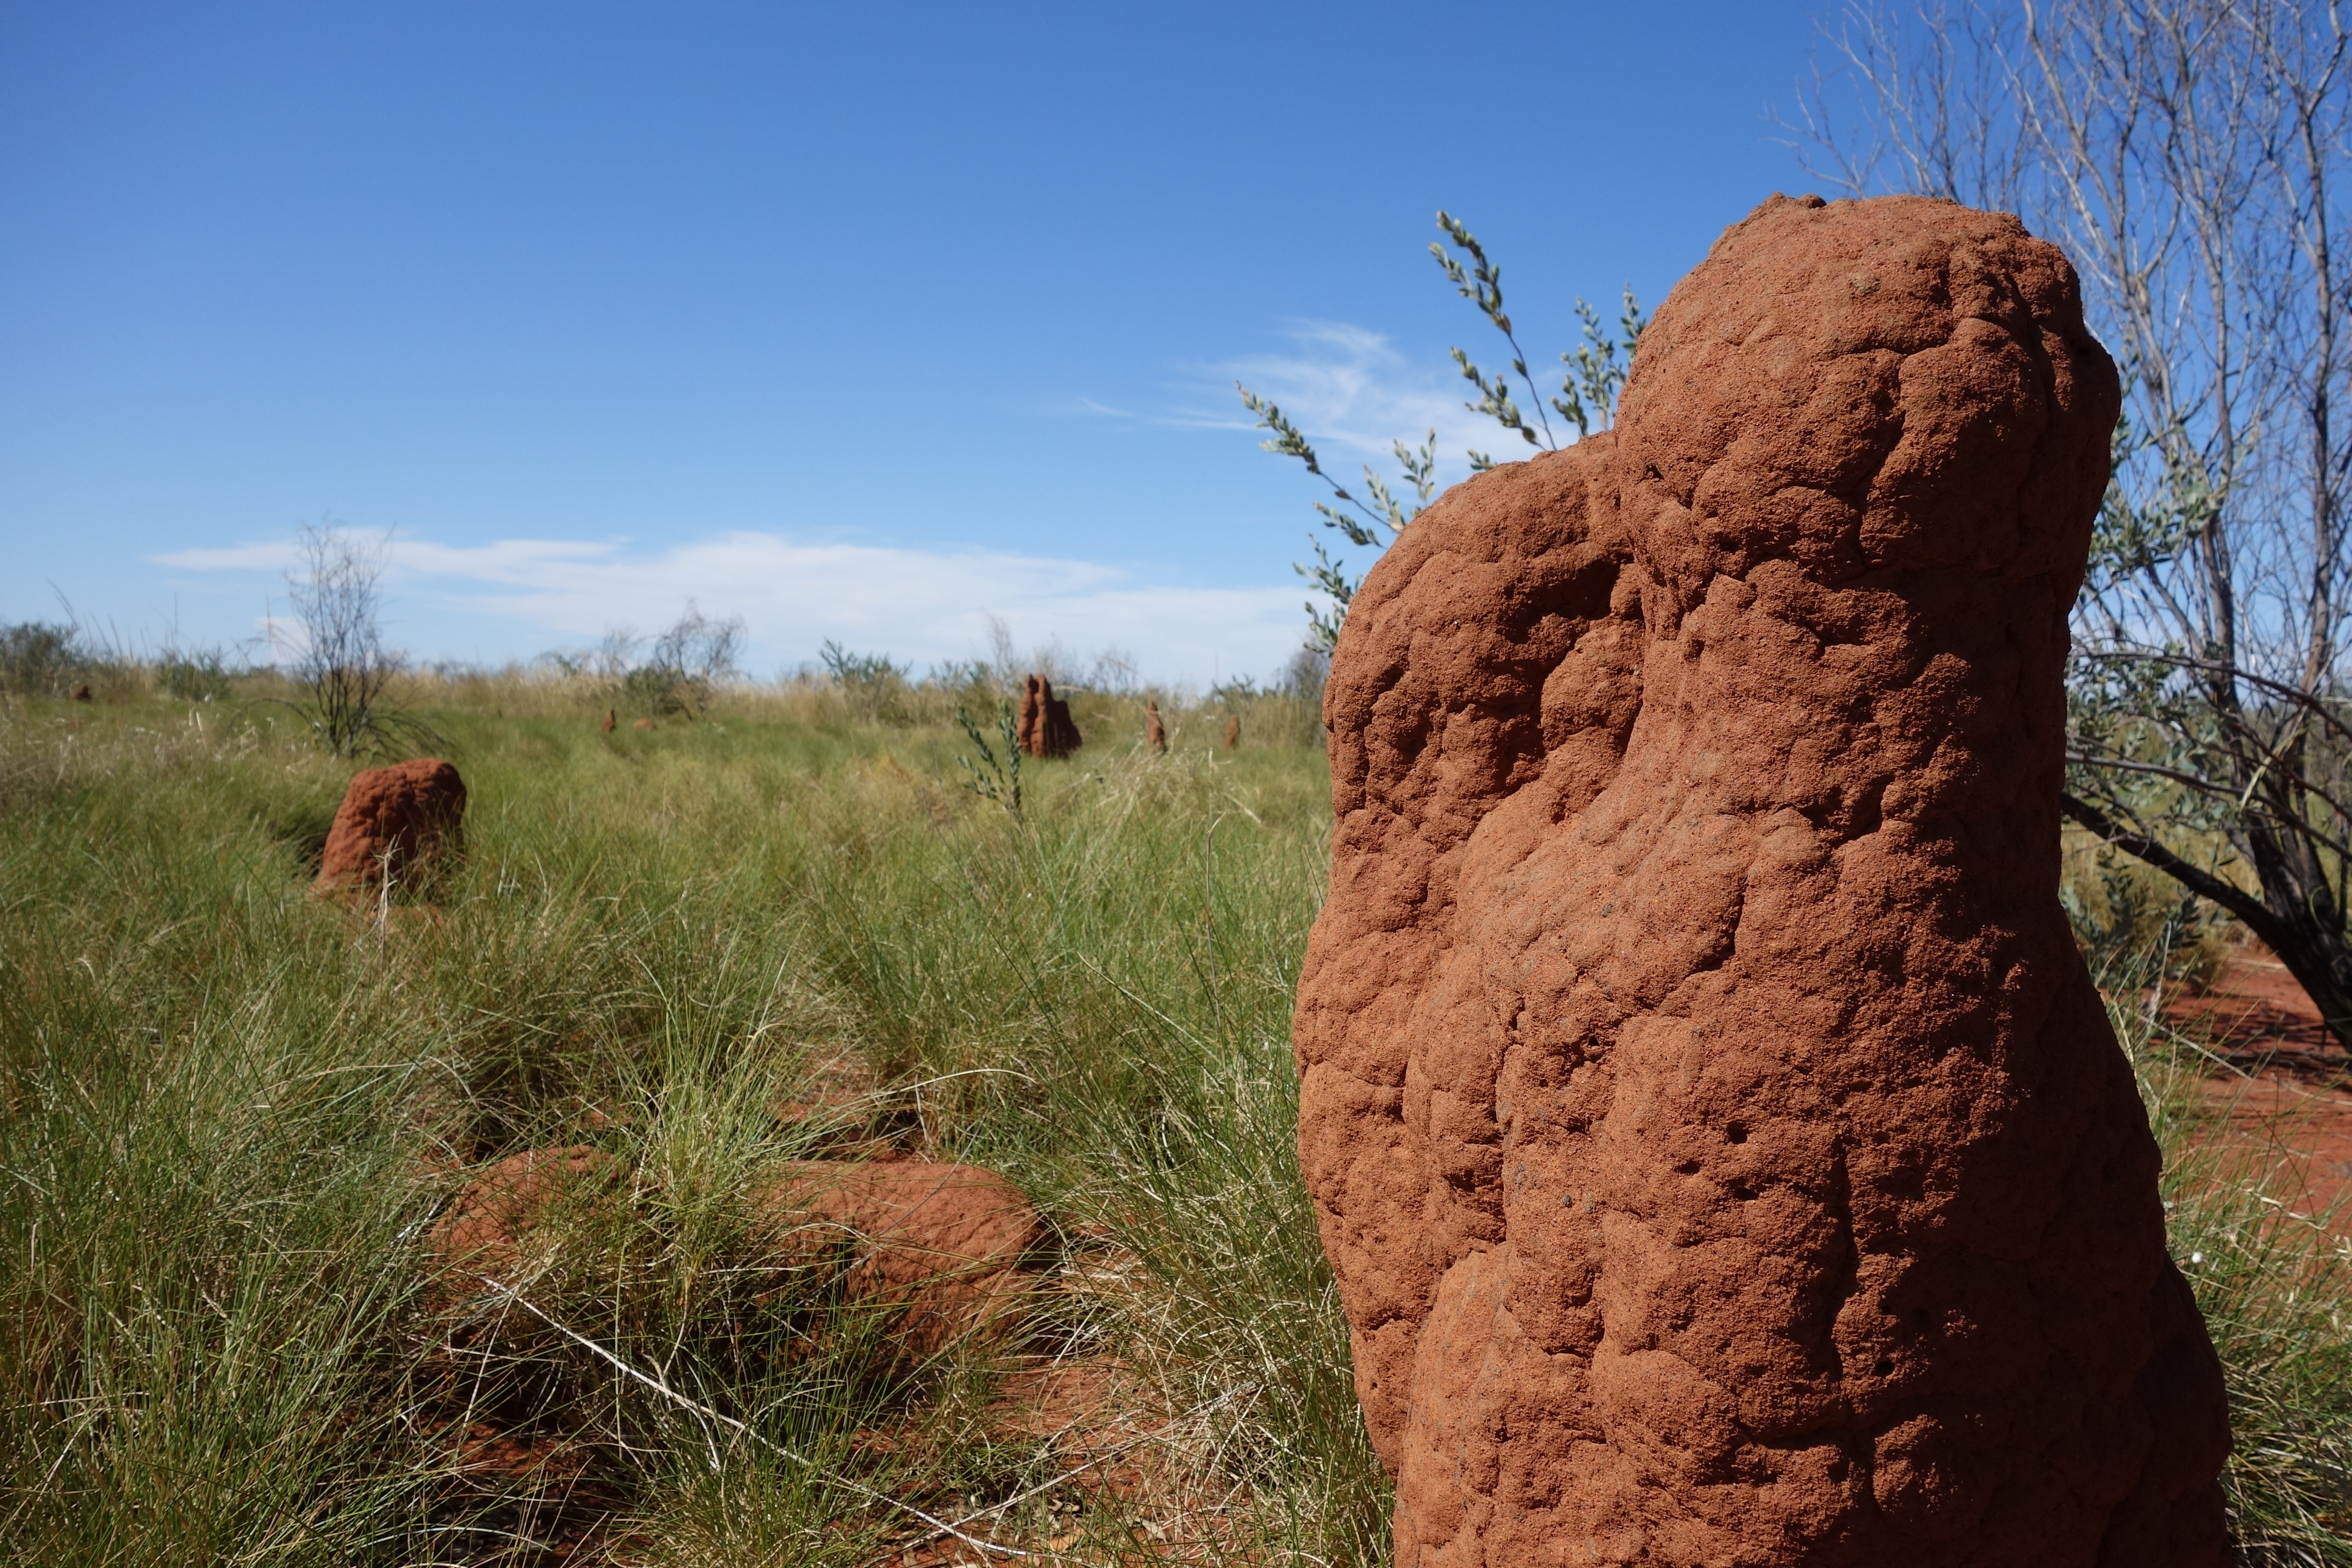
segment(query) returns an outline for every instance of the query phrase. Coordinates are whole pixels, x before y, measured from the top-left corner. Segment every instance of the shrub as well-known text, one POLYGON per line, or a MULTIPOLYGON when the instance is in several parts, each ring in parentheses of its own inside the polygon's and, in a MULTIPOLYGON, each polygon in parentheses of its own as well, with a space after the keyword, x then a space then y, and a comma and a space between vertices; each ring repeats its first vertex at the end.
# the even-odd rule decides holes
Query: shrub
POLYGON ((27 621, 0 628, 0 689, 19 695, 65 696, 80 676, 88 661, 77 626, 27 621))
POLYGON ((300 535, 301 574, 288 574, 287 584, 299 631, 290 674, 306 697, 289 705, 333 754, 342 757, 436 745, 440 737, 423 722, 387 703, 385 691, 403 666, 400 655, 383 646, 380 626, 382 547, 363 544, 346 530, 327 525, 305 526, 300 535))
POLYGON ((630 668, 619 683, 615 698, 622 706, 656 717, 681 712, 693 719, 707 710, 717 686, 739 674, 738 660, 745 631, 740 616, 719 621, 704 616, 691 600, 677 622, 655 640, 647 661, 630 668))
POLYGON ((846 700, 855 717, 900 727, 915 721, 908 678, 912 667, 897 665, 887 655, 852 654, 832 639, 825 640, 820 653, 821 662, 846 700))
POLYGON ((231 693, 231 674, 226 656, 218 649, 186 650, 166 649, 156 668, 156 683, 166 695, 183 701, 210 702, 226 700, 231 693))

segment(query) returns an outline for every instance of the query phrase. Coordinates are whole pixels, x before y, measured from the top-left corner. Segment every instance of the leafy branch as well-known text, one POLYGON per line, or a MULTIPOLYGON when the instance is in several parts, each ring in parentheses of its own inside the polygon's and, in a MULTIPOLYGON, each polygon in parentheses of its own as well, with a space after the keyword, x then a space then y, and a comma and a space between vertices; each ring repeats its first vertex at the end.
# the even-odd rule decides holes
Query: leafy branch
MULTIPOLYGON (((1554 410, 1582 437, 1609 426, 1646 320, 1628 287, 1614 335, 1581 297, 1574 301, 1585 342, 1559 356, 1566 366, 1558 394, 1546 397, 1534 381, 1505 303, 1499 268, 1466 226, 1441 209, 1435 220, 1447 239, 1428 247, 1447 277, 1504 337, 1509 351, 1509 372, 1489 375, 1458 346, 1449 351, 1459 371, 1480 395, 1465 407, 1488 417, 1540 450, 1557 450, 1562 443, 1549 418, 1554 410), (1518 405, 1511 378, 1524 385, 1537 417, 1531 425, 1518 405)), ((1398 440, 1391 447, 1412 499, 1404 500, 1368 462, 1360 494, 1343 485, 1325 470, 1312 444, 1279 406, 1236 382, 1240 399, 1271 437, 1259 443, 1265 451, 1297 459, 1329 489, 1331 500, 1314 503, 1323 524, 1354 547, 1383 550, 1429 502, 1435 489, 1436 432, 1431 428, 1418 447, 1398 440)), ((1313 563, 1293 563, 1325 602, 1307 602, 1308 647, 1326 653, 1333 647, 1360 579, 1335 560, 1325 540, 1310 535, 1313 563)), ((1466 455, 1474 473, 1496 466, 1491 455, 1472 448, 1466 455)))
POLYGON ((999 702, 996 725, 1005 752, 1003 760, 969 711, 959 706, 954 719, 973 745, 978 757, 957 755, 958 767, 967 775, 961 783, 962 788, 1002 805, 1016 824, 1023 821, 1021 773, 1022 755, 1015 716, 1010 703, 999 702))

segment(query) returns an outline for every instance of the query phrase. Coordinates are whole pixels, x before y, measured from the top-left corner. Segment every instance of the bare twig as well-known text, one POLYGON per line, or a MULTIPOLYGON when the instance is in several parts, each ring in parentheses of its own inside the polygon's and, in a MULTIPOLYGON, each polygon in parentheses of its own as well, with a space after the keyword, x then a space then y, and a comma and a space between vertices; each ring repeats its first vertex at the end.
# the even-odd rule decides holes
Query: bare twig
MULTIPOLYGON (((1107 1450, 1067 1470, 953 1521, 956 1528, 1001 1513, 1031 1498, 1048 1491, 1145 1444, 1163 1438, 1181 1426, 1233 1400, 1235 1391, 1231 1391, 1177 1416, 1152 1431, 1136 1436, 1112 1449, 1107 1450)), ((901 1545, 901 1551, 921 1545, 950 1531, 944 1525, 901 1545)))

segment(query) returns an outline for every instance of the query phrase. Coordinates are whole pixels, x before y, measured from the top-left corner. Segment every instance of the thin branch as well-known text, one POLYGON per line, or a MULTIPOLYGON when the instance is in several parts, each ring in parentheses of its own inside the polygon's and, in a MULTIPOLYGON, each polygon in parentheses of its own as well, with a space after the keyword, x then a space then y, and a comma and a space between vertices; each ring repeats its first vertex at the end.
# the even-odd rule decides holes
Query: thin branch
POLYGON ((2316 679, 2307 685, 2279 680, 2240 667, 2169 651, 2126 646, 2116 648, 2082 651, 2074 656, 2084 660, 2106 663, 2148 662, 2220 675, 2244 682, 2310 710, 2347 739, 2352 739, 2352 727, 2337 717, 2334 709, 2352 703, 2345 697, 2319 695, 2316 679))
MULTIPOLYGON (((1151 1431, 1136 1436, 1046 1480, 954 1521, 955 1527, 969 1525, 993 1515, 997 1515, 1024 1500, 1048 1491, 1146 1443, 1162 1438, 1181 1426, 1230 1402, 1238 1391, 1229 1391, 1151 1431)), ((910 1542, 898 1543, 902 1552, 920 1546, 948 1532, 949 1527, 943 1526, 910 1542)))
POLYGON ((2067 792, 2059 796, 2062 812, 2107 844, 2117 847, 2237 916, 2259 937, 2275 948, 2287 934, 2283 924, 2256 897, 2182 858, 2148 834, 2119 826, 2096 807, 2067 792))

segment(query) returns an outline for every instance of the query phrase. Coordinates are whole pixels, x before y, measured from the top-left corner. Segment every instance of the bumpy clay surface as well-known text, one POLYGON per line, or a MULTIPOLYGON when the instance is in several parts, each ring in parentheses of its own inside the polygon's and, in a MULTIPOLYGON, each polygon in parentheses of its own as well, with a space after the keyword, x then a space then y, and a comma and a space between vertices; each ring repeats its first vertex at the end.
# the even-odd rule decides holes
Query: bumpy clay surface
POLYGON ((1326 690, 1338 818, 1330 892, 1311 940, 1297 1010, 1303 1163, 1355 1335, 1357 1383, 1375 1445, 1397 1479, 1396 1560, 1408 1568, 1570 1563, 2219 1568, 2226 1554, 2216 1477, 2229 1444, 2219 1364, 2165 1242, 2155 1142, 2056 900, 2066 625, 2105 475, 2118 387, 2063 257, 2010 218, 1912 197, 1826 205, 1776 197, 1729 231, 1662 307, 1643 342, 1614 433, 1462 484, 1404 531, 1353 601, 1326 690))
POLYGON ((323 853, 319 887, 374 886, 389 868, 394 879, 416 869, 451 848, 461 828, 467 791, 453 764, 438 759, 420 759, 362 772, 353 777, 334 819, 323 853))
POLYGON ((432 1252, 451 1268, 453 1279, 468 1295, 478 1276, 515 1273, 524 1243, 553 1207, 570 1201, 590 1205, 615 1204, 625 1173, 614 1158, 586 1145, 520 1152, 491 1165, 460 1191, 431 1231, 432 1252))
POLYGON ((814 1257, 849 1249, 845 1286, 851 1297, 893 1311, 892 1334, 914 1354, 929 1354, 958 1335, 1000 1325, 1032 1295, 1020 1279, 1022 1270, 1034 1263, 1046 1236, 1043 1221, 1018 1188, 993 1172, 964 1164, 913 1161, 865 1163, 812 1161, 789 1163, 761 1205, 780 1225, 788 1253, 814 1257))
MULTIPOLYGON (((839 1270, 842 1296, 852 1306, 886 1314, 889 1337, 908 1355, 929 1355, 955 1338, 1003 1326, 1034 1297, 1024 1275, 1039 1261, 1047 1235, 1043 1220, 1018 1188, 993 1171, 961 1164, 919 1161, 863 1162, 814 1160, 781 1163, 751 1198, 761 1216, 763 1266, 780 1269, 839 1270)), ((612 1156, 586 1145, 521 1152, 488 1167, 460 1192, 430 1232, 439 1282, 455 1298, 475 1297, 486 1278, 507 1283, 529 1274, 545 1249, 561 1242, 545 1223, 568 1209, 576 1217, 628 1205, 627 1168, 612 1156)))
POLYGON ((1040 758, 1067 757, 1084 742, 1071 714, 1067 701, 1055 696, 1048 679, 1034 673, 1026 678, 1015 731, 1018 742, 1025 754, 1040 758))

